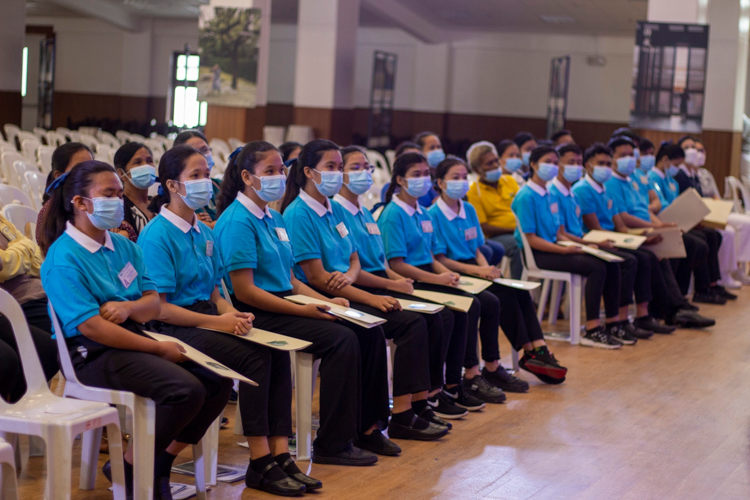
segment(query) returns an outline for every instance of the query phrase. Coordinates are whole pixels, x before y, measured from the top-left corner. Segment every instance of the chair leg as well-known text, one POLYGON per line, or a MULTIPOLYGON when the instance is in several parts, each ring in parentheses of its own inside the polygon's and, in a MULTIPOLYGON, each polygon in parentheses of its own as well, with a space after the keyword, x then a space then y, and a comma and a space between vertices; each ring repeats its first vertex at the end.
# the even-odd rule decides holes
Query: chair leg
POLYGON ((581 323, 582 291, 582 280, 580 275, 572 275, 571 279, 569 295, 570 299, 570 338, 569 340, 571 345, 578 345, 580 341, 581 323))
MULTIPOLYGON (((126 500, 126 489, 123 466, 124 466, 123 450, 120 427, 114 424, 107 425, 108 443, 110 457, 113 485, 114 500, 126 500)), ((101 436, 102 428, 98 429, 99 436, 101 436)), ((95 449, 98 459, 98 444, 95 449)), ((96 468, 96 458, 94 461, 94 471, 96 468)), ((99 443, 95 439, 94 444, 99 443)))
POLYGON ((14 453, 15 465, 16 469, 22 469, 22 460, 21 455, 19 438, 18 434, 10 433, 11 432, 0 431, 0 438, 9 444, 13 449, 14 453))
POLYGON ((44 441, 37 436, 29 435, 29 457, 39 457, 44 456, 44 441))
POLYGON ((219 438, 219 434, 223 412, 217 419, 208 429, 202 441, 203 445, 203 452, 205 460, 205 475, 207 484, 211 486, 216 486, 217 482, 218 452, 219 438))
POLYGON ((555 280, 552 286, 552 292, 551 296, 550 309, 548 315, 548 323, 551 325, 555 325, 557 320, 558 311, 559 311, 562 293, 562 282, 558 280, 555 280))
POLYGON ((82 447, 80 473, 79 489, 84 490, 93 490, 95 486, 100 446, 102 435, 102 428, 100 427, 83 433, 82 440, 82 447))
POLYGON ((207 436, 204 436, 202 440, 196 445, 192 445, 193 455, 193 462, 195 474, 194 476, 196 489, 196 498, 199 500, 206 500, 206 479, 207 477, 205 472, 207 459, 206 453, 206 442, 207 436))
POLYGON ((244 432, 242 424, 240 405, 239 406, 239 402, 236 406, 235 416, 234 433, 236 435, 240 435, 240 436, 244 435, 244 432))
POLYGON ((306 389, 314 386, 313 373, 313 355, 306 353, 297 352, 295 366, 295 381, 296 387, 295 391, 296 405, 296 430, 297 460, 309 460, 311 456, 312 412, 312 393, 306 389))
POLYGON ((511 347, 512 365, 512 366, 514 373, 516 373, 520 370, 519 359, 519 353, 515 349, 511 347))
POLYGON ((133 412, 133 441, 134 461, 133 465, 134 483, 134 499, 151 499, 153 494, 154 449, 155 431, 155 403, 149 399, 136 397, 133 412))
POLYGON ((73 436, 70 436, 70 429, 67 427, 50 426, 46 431, 46 444, 48 450, 55 450, 55 453, 51 452, 47 453, 46 460, 47 473, 46 488, 46 498, 49 500, 68 500, 71 498, 72 450, 72 440, 73 436))
POLYGON ((539 300, 537 316, 540 324, 542 323, 546 304, 549 295, 550 283, 551 279, 544 279, 543 281, 541 295, 539 300))
POLYGON ((17 484, 15 470, 12 464, 6 463, 0 464, 2 469, 0 479, 0 497, 6 500, 18 500, 17 491, 17 484))

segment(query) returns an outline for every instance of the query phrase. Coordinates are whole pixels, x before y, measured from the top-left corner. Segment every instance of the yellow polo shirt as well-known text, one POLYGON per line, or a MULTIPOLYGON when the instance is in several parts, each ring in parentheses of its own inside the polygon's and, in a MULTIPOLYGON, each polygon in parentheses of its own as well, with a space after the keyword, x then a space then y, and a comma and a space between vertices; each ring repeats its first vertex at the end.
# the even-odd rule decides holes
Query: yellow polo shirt
POLYGON ((480 223, 487 223, 493 226, 510 229, 516 228, 515 219, 511 210, 511 205, 519 189, 518 182, 510 175, 502 175, 496 186, 491 186, 478 181, 472 184, 467 195, 468 202, 475 208, 480 223))

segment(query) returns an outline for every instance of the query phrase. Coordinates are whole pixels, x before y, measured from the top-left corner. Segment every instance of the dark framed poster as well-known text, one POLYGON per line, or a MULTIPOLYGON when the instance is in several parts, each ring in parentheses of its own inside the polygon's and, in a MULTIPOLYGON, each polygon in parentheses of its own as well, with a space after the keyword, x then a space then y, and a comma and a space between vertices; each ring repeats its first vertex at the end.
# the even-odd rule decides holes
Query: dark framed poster
POLYGON ((392 127, 397 59, 397 54, 378 51, 374 51, 374 57, 368 126, 368 135, 367 144, 368 148, 385 148, 390 147, 390 139, 392 127))
POLYGON ((690 133, 700 133, 702 125, 708 49, 709 25, 641 22, 637 22, 636 41, 634 51, 633 78, 631 94, 630 127, 690 133))
POLYGON ((564 56, 551 59, 551 67, 547 116, 546 137, 549 138, 555 133, 565 127, 565 123, 567 108, 568 89, 570 65, 570 56, 564 56))

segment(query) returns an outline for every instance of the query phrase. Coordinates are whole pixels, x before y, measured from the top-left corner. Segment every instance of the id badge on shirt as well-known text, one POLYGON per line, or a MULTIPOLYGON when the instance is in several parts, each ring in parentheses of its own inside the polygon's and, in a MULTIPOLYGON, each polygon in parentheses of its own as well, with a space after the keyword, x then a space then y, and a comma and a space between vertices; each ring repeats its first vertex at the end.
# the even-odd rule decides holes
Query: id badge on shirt
POLYGON ((641 184, 646 185, 648 184, 648 180, 647 176, 640 176, 640 180, 641 184))
POLYGON ((613 207, 613 200, 611 199, 610 198, 607 202, 607 206, 608 210, 611 210, 613 207))
POLYGON ((638 183, 634 182, 633 181, 632 185, 635 191, 638 192, 639 192, 639 188, 640 190, 638 183))
POLYGON ((367 230, 370 235, 381 235, 381 233, 379 227, 376 223, 366 223, 367 230))
POLYGON ((550 204, 550 210, 552 214, 557 214, 559 210, 558 203, 556 202, 554 202, 550 204))
POLYGON ((207 241, 206 244, 206 256, 208 257, 212 257, 213 255, 214 246, 214 242, 212 241, 207 241))
POLYGON ((575 213, 577 218, 580 218, 581 216, 581 210, 580 206, 576 206, 575 213))
POLYGON ((335 226, 341 238, 345 238, 349 233, 347 228, 345 224, 341 222, 335 226))
POLYGON ((674 184, 670 184, 669 186, 670 190, 675 191, 677 190, 677 186, 674 184))
POLYGON ((129 261, 119 273, 118 277, 125 289, 128 289, 130 285, 134 282, 138 274, 136 270, 132 264, 129 261))
POLYGON ((276 227, 275 229, 278 237, 280 241, 284 242, 288 242, 289 241, 289 237, 285 228, 281 227, 276 227))
POLYGON ((3 224, 1 229, 0 227, 0 231, 5 238, 10 242, 16 239, 16 236, 8 225, 3 224))
POLYGON ((433 228, 431 220, 423 220, 425 221, 421 221, 421 226, 423 233, 431 233, 433 232, 433 228))
POLYGON ((477 238, 477 228, 475 227, 470 227, 465 230, 465 241, 469 241, 473 240, 477 238))

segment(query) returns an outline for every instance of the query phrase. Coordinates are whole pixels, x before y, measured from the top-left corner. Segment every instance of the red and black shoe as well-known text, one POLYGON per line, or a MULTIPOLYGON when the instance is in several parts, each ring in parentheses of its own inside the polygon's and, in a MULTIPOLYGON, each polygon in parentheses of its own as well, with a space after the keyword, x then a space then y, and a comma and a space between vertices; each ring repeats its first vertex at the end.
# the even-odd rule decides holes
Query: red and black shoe
POLYGON ((564 383, 567 372, 567 368, 561 366, 552 353, 550 353, 546 346, 542 346, 530 352, 526 351, 519 362, 519 367, 533 374, 540 380, 545 383, 554 385, 564 383))

